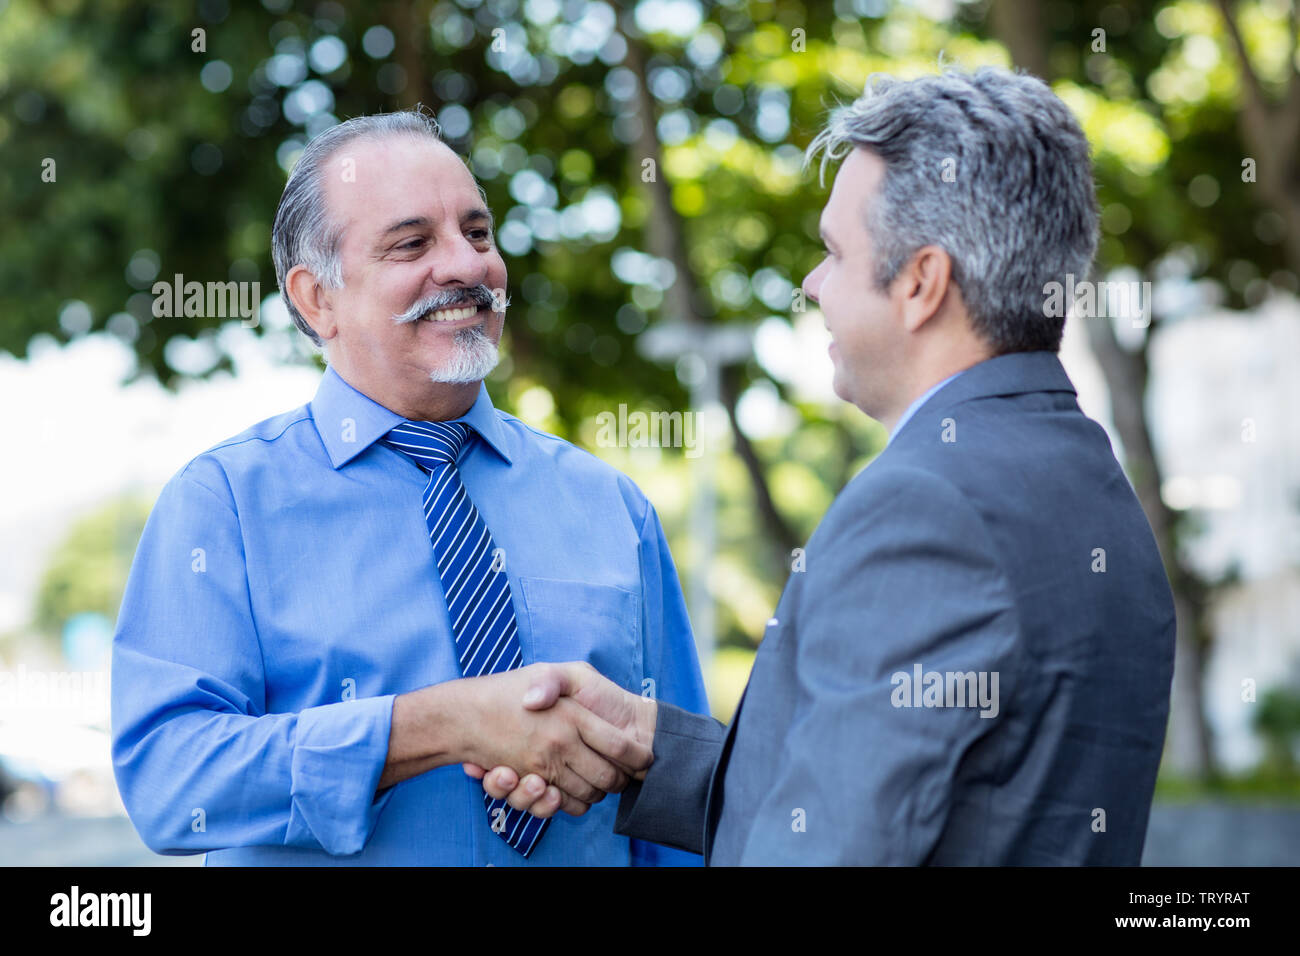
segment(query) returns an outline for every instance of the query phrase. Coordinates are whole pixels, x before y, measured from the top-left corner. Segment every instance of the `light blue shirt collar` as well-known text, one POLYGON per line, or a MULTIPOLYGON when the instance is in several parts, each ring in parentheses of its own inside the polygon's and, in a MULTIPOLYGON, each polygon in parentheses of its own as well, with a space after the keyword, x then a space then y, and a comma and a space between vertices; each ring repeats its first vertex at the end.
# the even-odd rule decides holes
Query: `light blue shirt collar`
MULTIPOLYGON (((353 388, 330 365, 326 370, 311 405, 313 420, 335 470, 342 467, 406 419, 353 388)), ((513 463, 507 451, 500 420, 485 387, 481 382, 478 397, 466 414, 455 420, 467 422, 507 464, 513 463)))
POLYGON ((908 421, 931 397, 946 385, 962 374, 961 370, 931 387, 908 407, 894 427, 887 442, 886 447, 901 430, 908 421))

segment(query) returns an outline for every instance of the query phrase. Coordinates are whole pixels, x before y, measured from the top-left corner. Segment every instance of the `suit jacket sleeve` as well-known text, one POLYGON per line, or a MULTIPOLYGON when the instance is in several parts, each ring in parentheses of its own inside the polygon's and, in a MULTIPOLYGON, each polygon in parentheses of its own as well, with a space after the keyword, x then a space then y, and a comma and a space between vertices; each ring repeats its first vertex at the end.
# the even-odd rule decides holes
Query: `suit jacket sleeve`
POLYGON ((802 593, 795 607, 795 661, 799 697, 773 776, 743 843, 741 864, 917 864, 924 863, 943 832, 962 759, 1002 722, 1015 682, 1014 666, 1018 629, 1015 607, 980 515, 951 485, 925 471, 897 468, 872 475, 870 469, 846 489, 809 546, 802 593), (923 672, 984 674, 986 688, 997 691, 990 706, 916 706, 921 688, 910 687, 919 666, 923 672))
POLYGON ((615 833, 646 840, 697 853, 703 853, 706 804, 711 777, 725 739, 725 725, 710 717, 694 714, 660 700, 658 704, 656 731, 652 746, 654 759, 644 781, 632 784, 622 793, 615 823, 615 833))

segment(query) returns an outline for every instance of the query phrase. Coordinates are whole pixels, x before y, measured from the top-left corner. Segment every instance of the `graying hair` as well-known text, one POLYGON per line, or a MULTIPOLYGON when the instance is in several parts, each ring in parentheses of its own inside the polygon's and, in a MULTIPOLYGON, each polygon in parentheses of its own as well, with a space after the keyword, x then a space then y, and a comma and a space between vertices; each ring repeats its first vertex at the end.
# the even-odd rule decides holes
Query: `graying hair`
POLYGON ((289 176, 279 203, 272 230, 272 255, 281 296, 296 326, 320 348, 323 342, 293 304, 285 288, 286 275, 299 263, 307 268, 324 288, 337 289, 343 286, 342 266, 339 253, 344 229, 329 217, 321 174, 330 157, 340 148, 361 138, 378 138, 393 135, 425 137, 441 143, 441 131, 433 116, 418 107, 413 110, 356 117, 322 131, 307 144, 289 176))
POLYGON ((986 67, 970 73, 953 70, 909 80, 873 73, 861 98, 837 109, 807 149, 807 163, 820 153, 823 183, 827 164, 860 146, 881 158, 887 169, 866 225, 876 261, 875 284, 883 292, 918 249, 929 244, 942 248, 951 259, 953 280, 960 290, 975 330, 998 353, 1059 349, 1065 320, 1044 315, 1044 285, 1073 273, 1077 281, 1087 279, 1098 240, 1098 210, 1088 143, 1073 114, 1043 81, 1031 75, 986 67))

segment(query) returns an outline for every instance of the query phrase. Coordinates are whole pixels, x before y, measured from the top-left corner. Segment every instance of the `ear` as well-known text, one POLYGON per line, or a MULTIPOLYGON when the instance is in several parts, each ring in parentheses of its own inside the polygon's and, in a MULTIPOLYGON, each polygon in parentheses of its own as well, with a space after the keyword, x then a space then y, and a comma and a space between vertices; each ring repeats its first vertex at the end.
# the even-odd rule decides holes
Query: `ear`
POLYGON ((337 325, 333 318, 332 300, 328 292, 322 288, 314 275, 305 266, 297 265, 290 270, 285 279, 285 293, 302 316, 323 340, 332 339, 337 333, 337 325))
POLYGON ((900 272, 895 281, 895 290, 905 329, 910 332, 916 332, 939 312, 951 286, 951 259, 941 247, 928 245, 918 250, 900 272))

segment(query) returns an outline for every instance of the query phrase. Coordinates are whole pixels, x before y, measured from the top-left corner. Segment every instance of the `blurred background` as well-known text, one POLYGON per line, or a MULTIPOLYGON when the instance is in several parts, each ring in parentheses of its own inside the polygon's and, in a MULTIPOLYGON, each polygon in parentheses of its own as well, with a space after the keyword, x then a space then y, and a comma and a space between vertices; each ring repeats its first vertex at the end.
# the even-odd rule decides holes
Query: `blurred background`
POLYGON ((1095 278, 1152 283, 1151 322, 1071 318, 1062 353, 1085 411, 1105 426, 1155 529, 1177 597, 1179 629, 1173 710, 1145 859, 1148 864, 1300 863, 1300 78, 1297 0, 1160 2, 664 0, 416 0, 412 2, 0 0, 0 407, 8 408, 0 508, 0 864, 198 864, 202 857, 158 858, 139 842, 118 801, 108 754, 108 651, 125 579, 143 523, 162 484, 195 455, 252 423, 311 400, 323 366, 280 302, 270 257, 270 226, 287 173, 309 138, 346 117, 424 104, 486 189, 511 279, 503 362, 487 383, 497 406, 588 449, 634 477, 659 509, 686 589, 716 716, 730 718, 766 623, 802 545, 839 489, 884 446, 885 431, 832 394, 822 318, 796 291, 821 256, 816 224, 828 190, 800 166, 804 149, 835 102, 855 98, 870 72, 914 75, 951 64, 1019 66, 1045 78, 1078 116, 1093 145, 1103 230, 1095 278), (154 286, 177 278, 253 292, 256 315, 203 305, 159 316, 154 286), (699 429, 662 442, 612 441, 600 421, 623 414, 686 413, 699 429))

